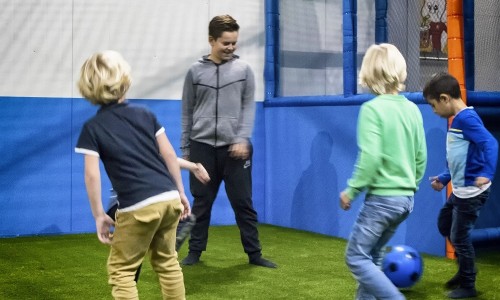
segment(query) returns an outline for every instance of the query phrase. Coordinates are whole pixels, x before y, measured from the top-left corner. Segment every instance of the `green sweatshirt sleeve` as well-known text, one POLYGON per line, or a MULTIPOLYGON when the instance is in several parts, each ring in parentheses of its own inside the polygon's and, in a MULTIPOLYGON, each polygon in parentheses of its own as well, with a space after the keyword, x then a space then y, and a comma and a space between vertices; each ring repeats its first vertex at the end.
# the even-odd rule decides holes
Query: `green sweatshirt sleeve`
POLYGON ((361 105, 360 112, 358 117, 357 134, 358 152, 357 159, 352 176, 348 181, 348 186, 345 191, 351 200, 353 200, 368 186, 373 182, 377 170, 382 162, 382 154, 381 152, 382 146, 381 125, 379 117, 373 109, 367 105, 361 105))

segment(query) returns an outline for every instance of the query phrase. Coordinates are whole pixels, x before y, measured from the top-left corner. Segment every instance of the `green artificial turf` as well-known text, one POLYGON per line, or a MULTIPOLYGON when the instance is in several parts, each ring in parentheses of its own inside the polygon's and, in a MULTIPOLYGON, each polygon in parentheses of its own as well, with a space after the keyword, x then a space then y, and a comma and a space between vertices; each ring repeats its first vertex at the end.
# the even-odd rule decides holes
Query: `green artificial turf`
MULTIPOLYGON (((183 267, 187 299, 331 299, 353 299, 356 284, 344 262, 345 240, 301 231, 261 224, 259 228, 264 256, 279 264, 278 269, 269 269, 250 265, 240 243, 238 229, 234 226, 223 226, 211 227, 208 248, 197 265, 183 267)), ((106 272, 107 247, 99 243, 95 234, 10 238, 0 239, 0 299, 86 299, 111 299, 106 272)), ((456 272, 455 262, 446 258, 424 255, 424 272, 420 282, 403 292, 408 299, 447 299, 442 284, 456 272)), ((479 270, 477 285, 480 294, 477 299, 500 299, 500 250, 483 248, 477 250, 477 262, 479 270)), ((156 277, 146 259, 138 286, 141 299, 162 299, 156 277)), ((187 254, 186 244, 179 253, 181 259, 187 254)))

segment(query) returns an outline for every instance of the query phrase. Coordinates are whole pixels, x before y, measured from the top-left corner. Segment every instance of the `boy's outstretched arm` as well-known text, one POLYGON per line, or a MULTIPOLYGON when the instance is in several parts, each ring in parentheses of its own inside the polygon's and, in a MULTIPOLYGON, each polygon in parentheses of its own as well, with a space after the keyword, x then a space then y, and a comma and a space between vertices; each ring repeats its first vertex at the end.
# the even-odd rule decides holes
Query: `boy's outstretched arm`
POLYGON ((197 163, 191 162, 182 158, 177 158, 180 168, 189 170, 201 183, 205 184, 209 182, 210 181, 210 177, 208 173, 201 163, 197 163))
POLYGON ((85 155, 84 161, 85 175, 85 183, 88 196, 93 216, 95 220, 96 224, 97 235, 100 242, 104 244, 111 244, 110 231, 110 227, 115 224, 113 221, 104 211, 101 199, 101 184, 99 164, 99 157, 91 155, 85 155))
POLYGON ((184 207, 184 209, 181 215, 181 220, 188 216, 191 212, 190 204, 185 193, 184 187, 182 181, 179 164, 177 158, 176 154, 172 146, 165 133, 163 132, 156 137, 158 144, 160 153, 164 160, 165 160, 166 166, 173 179, 178 191, 180 195, 181 202, 184 207))

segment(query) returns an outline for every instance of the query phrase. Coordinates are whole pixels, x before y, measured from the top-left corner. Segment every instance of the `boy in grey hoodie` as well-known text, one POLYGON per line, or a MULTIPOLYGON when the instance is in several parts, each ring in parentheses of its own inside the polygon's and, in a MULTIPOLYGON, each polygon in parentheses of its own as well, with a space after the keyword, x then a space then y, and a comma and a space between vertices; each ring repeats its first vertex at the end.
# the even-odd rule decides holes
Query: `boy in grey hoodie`
POLYGON ((182 127, 181 148, 184 159, 201 163, 208 172, 211 180, 207 185, 200 182, 191 174, 190 186, 194 201, 192 211, 197 221, 191 233, 188 256, 182 260, 182 265, 192 265, 198 263, 202 252, 206 249, 212 207, 221 183, 224 181, 228 197, 234 211, 244 250, 249 257, 249 263, 260 266, 275 268, 276 264, 263 258, 257 228, 257 215, 252 202, 252 182, 251 178, 252 146, 250 142, 255 114, 254 92, 255 88, 254 75, 249 65, 234 54, 238 38, 239 24, 229 15, 215 16, 209 24, 209 42, 211 46, 211 53, 203 57, 191 66, 185 78, 182 100, 182 127))

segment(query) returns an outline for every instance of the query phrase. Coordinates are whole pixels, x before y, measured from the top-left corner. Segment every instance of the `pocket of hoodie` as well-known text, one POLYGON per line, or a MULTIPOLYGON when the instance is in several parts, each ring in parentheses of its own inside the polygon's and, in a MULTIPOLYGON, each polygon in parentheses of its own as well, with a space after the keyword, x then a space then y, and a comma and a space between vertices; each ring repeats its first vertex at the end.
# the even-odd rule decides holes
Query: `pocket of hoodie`
POLYGON ((215 121, 213 117, 199 117, 194 120, 192 130, 192 138, 197 138, 206 136, 211 135, 213 135, 213 131, 211 132, 209 131, 214 130, 215 126, 215 121))
POLYGON ((219 139, 228 143, 231 143, 237 132, 238 120, 237 118, 233 118, 223 117, 224 118, 219 118, 217 126, 217 130, 218 136, 219 139))

